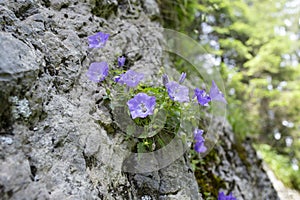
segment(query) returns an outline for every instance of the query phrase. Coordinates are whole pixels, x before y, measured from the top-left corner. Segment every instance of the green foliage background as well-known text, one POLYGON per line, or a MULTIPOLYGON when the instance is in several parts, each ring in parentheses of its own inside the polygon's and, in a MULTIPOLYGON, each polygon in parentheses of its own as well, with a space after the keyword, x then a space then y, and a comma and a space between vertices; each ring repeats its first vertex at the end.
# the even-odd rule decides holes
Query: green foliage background
POLYGON ((296 189, 300 190, 300 103, 300 67, 299 63, 300 57, 300 3, 295 0, 246 0, 158 0, 161 9, 162 21, 166 28, 174 29, 185 33, 197 40, 211 53, 220 64, 218 66, 222 74, 226 87, 226 97, 228 101, 228 119, 240 141, 250 136, 255 140, 257 148, 278 177, 287 185, 296 189), (286 169, 284 174, 280 168, 286 169))

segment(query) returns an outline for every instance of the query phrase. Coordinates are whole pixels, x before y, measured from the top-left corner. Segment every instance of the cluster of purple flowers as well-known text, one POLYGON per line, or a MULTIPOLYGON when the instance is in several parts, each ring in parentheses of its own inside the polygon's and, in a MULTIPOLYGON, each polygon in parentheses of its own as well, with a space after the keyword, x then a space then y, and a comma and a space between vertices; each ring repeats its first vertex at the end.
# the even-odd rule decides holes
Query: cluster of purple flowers
MULTIPOLYGON (((162 77, 162 81, 167 90, 169 96, 171 100, 181 102, 188 102, 190 101, 189 96, 189 88, 183 85, 181 85, 184 81, 186 77, 186 73, 182 73, 180 77, 178 82, 173 81, 169 81, 169 79, 167 75, 165 73, 162 77)), ((197 99, 198 103, 203 106, 208 106, 209 101, 220 101, 226 104, 227 103, 224 97, 224 96, 217 86, 213 80, 212 82, 212 86, 208 95, 205 90, 201 90, 197 87, 194 91, 194 95, 197 99)), ((205 140, 202 135, 204 131, 197 128, 195 128, 194 133, 194 137, 195 143, 194 148, 196 152, 200 153, 204 153, 207 149, 204 144, 205 140)))
MULTIPOLYGON (((103 61, 104 62, 92 62, 90 66, 87 73, 86 74, 89 79, 94 82, 100 82, 104 80, 108 75, 108 72, 109 70, 107 62, 103 61)), ((89 37, 88 36, 89 48, 100 48, 104 47, 110 35, 102 32, 99 32, 89 37)), ((124 66, 126 58, 123 56, 118 58, 118 66, 120 67, 124 66)))
MULTIPOLYGON (((144 93, 139 93, 133 97, 135 98, 130 99, 127 103, 129 109, 132 117, 134 119, 138 117, 143 118, 147 117, 149 115, 153 115, 154 110, 156 103, 156 98, 153 96, 149 96, 144 93)), ((107 62, 103 61, 104 62, 92 62, 86 74, 89 79, 94 82, 100 82, 104 80, 109 74, 109 70, 107 62)), ((136 87, 144 77, 144 74, 136 72, 133 70, 128 70, 127 72, 115 77, 114 81, 125 86, 132 88, 136 87)), ((89 48, 100 48, 104 47, 109 37, 109 34, 101 33, 103 32, 99 32, 94 35, 88 37, 89 48)), ((126 59, 123 55, 117 59, 119 68, 125 66, 126 59)))
MULTIPOLYGON (((156 97, 147 95, 146 93, 140 92, 127 102, 127 103, 132 119, 138 118, 144 118, 150 115, 153 115, 156 104, 156 97)), ((164 74, 162 77, 163 84, 165 87, 169 97, 172 101, 176 101, 181 103, 190 101, 189 92, 189 88, 183 85, 182 84, 186 77, 186 73, 182 73, 178 81, 169 81, 168 75, 164 74)), ((194 93, 194 97, 196 97, 198 103, 203 106, 208 106, 209 101, 218 101, 222 102, 226 104, 227 103, 222 93, 219 89, 214 81, 212 81, 212 85, 208 94, 204 89, 195 88, 194 93)), ((104 62, 95 62, 91 63, 87 73, 86 74, 89 79, 94 82, 100 82, 104 81, 109 74, 109 68, 107 62, 103 61, 104 62)), ((125 85, 130 88, 134 88, 141 82, 144 77, 144 74, 136 72, 133 70, 128 70, 128 71, 113 78, 117 84, 125 85)), ((100 48, 104 47, 110 35, 100 32, 99 32, 94 35, 88 37, 89 48, 100 48)), ((205 152, 208 148, 204 145, 205 140, 203 136, 204 131, 195 127, 194 132, 194 137, 195 143, 194 148, 196 152, 201 153, 205 152)), ((230 193, 227 197, 223 192, 219 192, 218 196, 218 200, 236 200, 236 198, 230 193)), ((126 59, 123 55, 117 59, 118 67, 122 67, 125 65, 126 59)))
MULTIPOLYGON (((162 78, 164 86, 165 86, 168 92, 169 97, 174 101, 183 102, 188 102, 189 100, 189 90, 190 89, 185 86, 181 85, 184 81, 186 77, 186 73, 182 73, 179 79, 178 83, 174 81, 169 82, 169 78, 165 73, 162 78)), ((203 106, 208 106, 209 101, 219 101, 224 103, 227 104, 223 94, 219 89, 214 81, 212 81, 212 86, 208 95, 205 90, 201 90, 197 87, 194 91, 194 95, 197 99, 198 103, 203 106)))
MULTIPOLYGON (((149 96, 145 93, 138 93, 131 99, 127 103, 132 119, 138 118, 144 118, 150 115, 153 115, 156 104, 156 96, 149 96)), ((182 73, 178 81, 169 81, 168 75, 164 74, 162 77, 163 83, 165 87, 169 97, 172 101, 176 101, 181 103, 190 101, 189 92, 189 88, 183 85, 182 84, 186 77, 186 73, 182 73)), ((198 103, 203 106, 208 106, 209 101, 218 101, 222 102, 226 104, 227 103, 222 93, 219 89, 214 81, 212 81, 212 85, 208 95, 205 90, 201 90, 197 87, 194 91, 194 97, 196 97, 198 103)), ((99 82, 104 81, 109 74, 109 68, 107 63, 105 61, 101 62, 92 62, 86 74, 89 79, 94 82, 99 82)), ((133 70, 129 70, 124 73, 114 77, 114 81, 119 84, 125 85, 129 88, 133 88, 137 86, 142 80, 144 78, 144 74, 136 72, 133 70)), ((88 37, 89 45, 90 48, 100 48, 104 47, 110 35, 100 32, 88 37)), ((195 143, 194 148, 196 152, 201 153, 205 152, 207 149, 204 144, 205 140, 202 135, 204 131, 197 128, 194 131, 194 137, 195 143)), ((117 58, 118 67, 123 67, 127 59, 123 56, 117 58)))

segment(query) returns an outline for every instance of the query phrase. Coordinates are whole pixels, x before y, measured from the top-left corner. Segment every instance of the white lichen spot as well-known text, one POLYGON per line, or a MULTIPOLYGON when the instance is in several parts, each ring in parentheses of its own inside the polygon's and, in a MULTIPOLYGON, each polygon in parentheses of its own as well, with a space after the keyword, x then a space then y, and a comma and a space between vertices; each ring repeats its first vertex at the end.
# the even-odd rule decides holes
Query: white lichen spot
POLYGON ((29 105, 29 101, 26 99, 25 98, 21 100, 16 96, 12 97, 10 97, 9 101, 10 101, 12 105, 12 110, 11 108, 12 115, 14 119, 18 119, 22 117, 27 118, 31 115, 31 111, 29 105))
POLYGON ((152 200, 151 196, 147 195, 145 195, 141 197, 141 200, 152 200))
POLYGON ((11 145, 13 142, 12 138, 8 137, 1 137, 0 139, 1 143, 2 143, 6 144, 11 145))

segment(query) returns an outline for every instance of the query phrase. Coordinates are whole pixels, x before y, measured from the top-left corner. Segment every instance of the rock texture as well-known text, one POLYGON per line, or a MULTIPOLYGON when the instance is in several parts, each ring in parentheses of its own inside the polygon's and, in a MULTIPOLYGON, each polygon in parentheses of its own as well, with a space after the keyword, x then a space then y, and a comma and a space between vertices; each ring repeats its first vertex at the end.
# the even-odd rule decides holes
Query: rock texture
POLYGON ((206 163, 205 168, 206 173, 212 175, 213 179, 217 179, 218 186, 226 193, 232 192, 237 199, 241 199, 274 200, 278 200, 279 198, 276 191, 273 187, 271 182, 262 165, 262 160, 257 155, 255 150, 252 146, 251 141, 249 138, 240 143, 236 140, 229 124, 225 123, 223 127, 221 121, 216 120, 212 123, 213 129, 219 133, 220 137, 219 141, 212 151, 204 159, 206 163))
POLYGON ((151 78, 162 62, 160 48, 161 32, 145 31, 145 27, 160 27, 157 23, 151 22, 149 18, 159 13, 156 3, 148 0, 143 3, 131 1, 130 5, 125 1, 118 1, 51 0, 47 1, 29 0, 15 1, 5 0, 0 2, 0 37, 1 41, 0 48, 1 126, 0 145, 0 199, 141 199, 199 199, 197 185, 187 159, 183 157, 164 169, 149 174, 133 174, 121 172, 122 163, 126 156, 127 143, 123 135, 113 128, 113 117, 103 99, 106 94, 104 89, 89 81, 85 75, 90 62, 106 60, 112 66, 116 61, 117 56, 126 54, 128 65, 137 70, 142 71, 151 78), (110 33, 110 38, 104 49, 92 50, 88 49, 87 37, 99 31, 110 33), (149 53, 148 46, 156 49, 149 53))
MULTIPOLYGON (((144 72, 152 81, 163 61, 160 45, 161 33, 155 29, 145 31, 145 27, 161 27, 158 23, 150 21, 160 14, 155 1, 147 0, 143 1, 69 0, 0 0, 0 100, 0 193, 1 199, 124 199, 200 200, 202 198, 188 160, 188 155, 184 155, 168 166, 157 171, 139 174, 121 172, 123 162, 128 155, 125 150, 129 147, 124 137, 114 126, 114 117, 103 99, 106 93, 103 88, 90 82, 85 75, 90 62, 106 60, 112 66, 116 61, 117 56, 126 54, 128 67, 144 72), (99 31, 110 33, 110 38, 104 49, 88 50, 87 37, 99 31)), ((236 153, 231 153, 230 147, 234 142, 232 132, 224 130, 223 138, 226 145, 217 148, 223 162, 210 166, 214 173, 229 183, 234 182, 234 187, 228 187, 241 199, 276 199, 276 194, 269 182, 263 171, 255 167, 260 165, 254 152, 250 145, 246 145, 246 153, 250 152, 248 159, 250 165, 254 165, 250 170, 242 167, 240 156, 236 153), (256 186, 252 180, 258 180, 256 186), (230 162, 234 159, 235 165, 230 162)))

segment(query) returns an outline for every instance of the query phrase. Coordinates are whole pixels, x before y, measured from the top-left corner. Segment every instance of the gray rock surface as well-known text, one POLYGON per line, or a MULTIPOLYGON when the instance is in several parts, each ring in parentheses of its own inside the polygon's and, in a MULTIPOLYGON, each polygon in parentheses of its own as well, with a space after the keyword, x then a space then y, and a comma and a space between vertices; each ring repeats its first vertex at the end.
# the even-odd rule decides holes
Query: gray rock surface
MULTIPOLYGON (((129 145, 114 122, 114 118, 103 98, 106 94, 104 88, 89 81, 85 75, 90 62, 106 60, 110 66, 114 65, 117 56, 126 54, 128 67, 147 73, 147 79, 156 82, 154 78, 163 62, 160 41, 163 35, 156 29, 145 29, 145 27, 161 27, 158 23, 151 21, 149 17, 157 16, 159 12, 155 1, 131 1, 129 6, 128 1, 72 0, 1 0, 0 5, 0 100, 0 195, 1 199, 104 199, 122 199, 201 200, 196 181, 190 166, 187 154, 181 157, 167 167, 154 172, 134 174, 121 172, 123 161, 127 158, 129 145), (87 37, 99 31, 110 33, 110 38, 103 49, 88 49, 87 37)), ((268 200, 273 191, 263 171, 258 166, 255 153, 248 144, 249 161, 254 167, 250 170, 243 167, 238 154, 230 152, 230 146, 234 141, 232 132, 225 131, 222 137, 226 144, 218 147, 218 151, 225 164, 215 163, 210 166, 214 173, 230 183, 235 181, 234 191, 240 199, 251 199, 255 194, 264 192, 268 200), (249 183, 258 178, 262 178, 255 187, 249 183), (232 166, 231 159, 238 163, 232 166), (241 178, 246 172, 247 178, 241 178)))
POLYGON ((213 130, 217 131, 220 137, 218 142, 214 147, 213 151, 211 151, 209 155, 204 158, 204 162, 206 162, 204 169, 207 174, 211 174, 218 183, 220 190, 226 193, 226 194, 233 193, 237 199, 274 200, 278 200, 279 197, 262 165, 262 160, 258 157, 254 148, 252 146, 251 141, 248 137, 244 142, 238 142, 234 137, 231 127, 226 121, 223 127, 222 124, 222 120, 215 120, 211 125, 213 130))
POLYGON ((39 67, 37 61, 38 59, 33 48, 30 44, 15 38, 11 33, 0 32, 0 61, 0 89, 1 91, 0 96, 2 103, 0 107, 0 126, 4 126, 9 122, 4 119, 8 119, 10 114, 9 109, 10 100, 8 97, 11 95, 16 95, 19 93, 23 93, 31 88, 32 82, 36 79, 38 72, 39 67))
POLYGON ((198 199, 197 185, 188 161, 183 157, 164 169, 148 174, 134 174, 121 172, 123 161, 127 156, 128 143, 118 129, 113 129, 113 117, 102 98, 107 94, 103 88, 89 81, 85 75, 90 62, 106 60, 111 67, 116 61, 117 56, 126 54, 130 67, 148 75, 148 81, 158 70, 158 66, 162 64, 160 46, 161 32, 144 31, 143 27, 159 27, 159 24, 150 21, 149 17, 143 11, 142 7, 146 6, 151 15, 156 14, 157 10, 155 2, 148 1, 144 4, 112 1, 57 0, 43 1, 28 0, 16 1, 5 0, 0 2, 1 50, 0 54, 1 102, 1 122, 0 157, 0 195, 2 199, 150 199, 198 199), (110 33, 111 37, 103 49, 88 49, 87 37, 99 31, 110 33), (146 50, 150 46, 157 50, 146 50))

